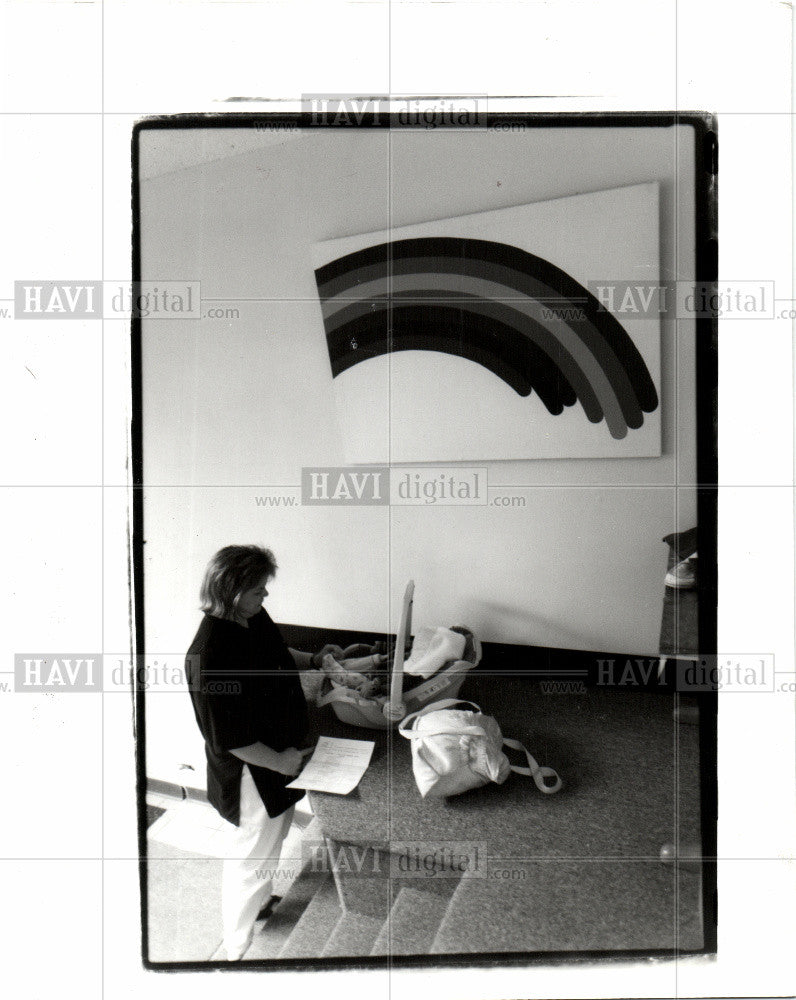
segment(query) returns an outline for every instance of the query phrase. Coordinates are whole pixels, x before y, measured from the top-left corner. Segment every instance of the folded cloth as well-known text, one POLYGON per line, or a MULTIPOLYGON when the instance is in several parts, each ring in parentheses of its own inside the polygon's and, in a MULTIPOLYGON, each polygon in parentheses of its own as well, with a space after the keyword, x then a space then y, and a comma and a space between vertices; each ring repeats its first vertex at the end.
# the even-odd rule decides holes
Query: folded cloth
POLYGON ((410 657, 406 661, 403 668, 405 673, 428 679, 447 662, 461 659, 465 648, 466 640, 464 635, 443 627, 435 628, 421 627, 415 636, 410 657))
POLYGON ((315 670, 304 670, 299 673, 299 678, 304 696, 306 701, 311 704, 315 704, 321 695, 324 681, 324 675, 321 671, 315 670))

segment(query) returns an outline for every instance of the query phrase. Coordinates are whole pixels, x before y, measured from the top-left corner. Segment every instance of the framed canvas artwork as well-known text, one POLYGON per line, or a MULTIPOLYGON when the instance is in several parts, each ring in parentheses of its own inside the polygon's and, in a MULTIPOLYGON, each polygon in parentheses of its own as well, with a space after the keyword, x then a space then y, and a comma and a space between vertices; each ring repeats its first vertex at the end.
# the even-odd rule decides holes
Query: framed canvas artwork
POLYGON ((337 417, 348 462, 402 463, 559 458, 649 457, 661 454, 660 385, 660 317, 654 310, 621 310, 598 290, 627 287, 652 288, 659 284, 659 185, 647 183, 323 241, 312 248, 319 299, 319 332, 328 350, 337 417))

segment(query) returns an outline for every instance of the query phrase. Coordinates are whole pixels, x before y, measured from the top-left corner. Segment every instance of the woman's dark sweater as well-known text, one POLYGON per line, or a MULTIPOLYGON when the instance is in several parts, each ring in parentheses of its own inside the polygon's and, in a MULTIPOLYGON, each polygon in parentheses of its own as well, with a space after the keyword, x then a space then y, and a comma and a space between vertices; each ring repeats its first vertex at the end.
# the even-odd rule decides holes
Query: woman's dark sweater
MULTIPOLYGON (((218 619, 206 614, 188 651, 186 665, 189 688, 198 725, 205 741, 208 799, 224 819, 238 826, 240 781, 244 762, 229 751, 260 742, 278 752, 291 747, 301 748, 308 732, 307 707, 294 661, 277 628, 264 608, 248 621, 248 628, 231 621, 218 619)), ((248 764, 252 777, 270 817, 278 816, 304 795, 303 791, 285 788, 292 778, 271 770, 248 764)))

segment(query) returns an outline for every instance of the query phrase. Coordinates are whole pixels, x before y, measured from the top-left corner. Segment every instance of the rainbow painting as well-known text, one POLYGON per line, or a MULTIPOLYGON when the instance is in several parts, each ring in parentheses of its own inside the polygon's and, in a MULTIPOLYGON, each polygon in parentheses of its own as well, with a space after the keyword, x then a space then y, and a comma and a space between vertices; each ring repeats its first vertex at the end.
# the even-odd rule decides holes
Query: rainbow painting
POLYGON ((598 281, 658 281, 657 185, 650 184, 481 213, 320 244, 322 262, 314 272, 339 419, 348 460, 397 462, 652 455, 660 453, 660 318, 617 315, 604 308, 587 286, 598 281))

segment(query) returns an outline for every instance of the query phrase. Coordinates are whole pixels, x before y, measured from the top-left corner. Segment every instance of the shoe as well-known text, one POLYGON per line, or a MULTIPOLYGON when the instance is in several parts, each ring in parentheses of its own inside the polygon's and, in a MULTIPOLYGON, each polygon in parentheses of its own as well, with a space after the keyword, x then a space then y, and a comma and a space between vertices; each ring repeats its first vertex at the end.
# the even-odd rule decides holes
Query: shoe
POLYGON ((256 918, 256 921, 263 921, 268 919, 282 898, 277 895, 271 895, 269 899, 259 912, 256 918))
POLYGON ((697 556, 695 553, 678 563, 666 574, 665 581, 665 586, 675 589, 694 589, 696 585, 697 573, 697 556))

